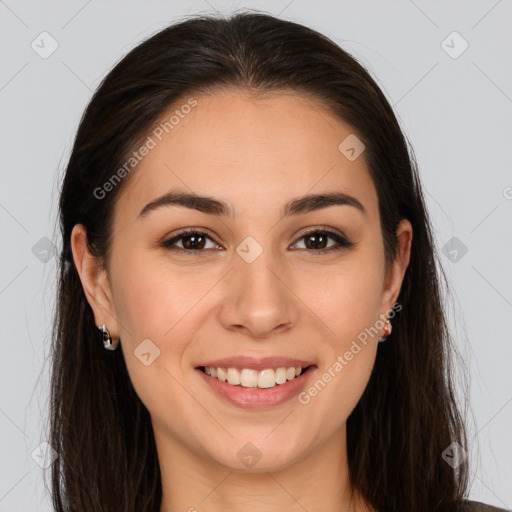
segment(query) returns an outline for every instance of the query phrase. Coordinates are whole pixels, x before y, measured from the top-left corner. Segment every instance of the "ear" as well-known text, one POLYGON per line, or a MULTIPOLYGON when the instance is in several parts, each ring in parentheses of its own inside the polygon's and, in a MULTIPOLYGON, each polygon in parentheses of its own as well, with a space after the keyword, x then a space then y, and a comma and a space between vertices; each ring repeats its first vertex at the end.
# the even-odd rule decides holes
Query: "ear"
POLYGON ((73 228, 71 235, 71 247, 74 263, 78 273, 88 302, 93 312, 96 326, 99 327, 105 324, 113 339, 117 338, 119 331, 114 310, 111 292, 106 270, 103 267, 102 260, 94 256, 90 251, 87 242, 87 235, 84 226, 80 224, 76 224, 73 228))
POLYGON ((406 219, 402 219, 399 224, 396 233, 396 237, 399 245, 396 258, 388 270, 386 275, 382 299, 382 307, 385 312, 392 309, 398 297, 406 270, 409 264, 413 232, 411 223, 406 219))

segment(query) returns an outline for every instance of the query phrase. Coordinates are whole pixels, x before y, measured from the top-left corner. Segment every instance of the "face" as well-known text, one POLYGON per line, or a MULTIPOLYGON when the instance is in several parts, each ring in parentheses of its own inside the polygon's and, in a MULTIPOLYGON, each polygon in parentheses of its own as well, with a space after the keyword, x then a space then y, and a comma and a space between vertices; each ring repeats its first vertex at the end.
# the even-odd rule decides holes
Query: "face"
MULTIPOLYGON (((292 91, 255 99, 235 90, 195 97, 197 104, 161 139, 149 133, 156 144, 138 164, 115 205, 111 258, 107 272, 87 273, 81 259, 89 257, 82 248, 79 226, 73 232, 73 254, 98 326, 105 322, 113 337, 119 337, 132 384, 151 415, 158 442, 179 446, 197 459, 231 468, 259 471, 280 469, 300 460, 334 437, 344 435, 345 422, 366 388, 374 363, 379 336, 385 335, 382 319, 394 306, 408 261, 411 236, 410 224, 403 220, 397 232, 401 250, 392 268, 386 273, 376 190, 368 171, 364 151, 358 158, 337 148, 354 131, 315 101, 292 91), (169 193, 205 196, 215 201, 181 204, 161 201, 141 212, 148 204, 169 193), (223 383, 197 368, 224 358, 241 358, 223 363, 231 383, 223 383), (309 368, 298 378, 272 385, 274 376, 292 375, 297 362, 309 368), (299 200, 305 196, 342 194, 335 200, 299 200), (243 370, 243 385, 235 386, 238 374, 227 369, 232 366, 243 370), (245 455, 260 457, 252 470, 245 455), (259 378, 262 388, 246 386, 259 378)), ((178 104, 162 117, 168 119, 178 104)))

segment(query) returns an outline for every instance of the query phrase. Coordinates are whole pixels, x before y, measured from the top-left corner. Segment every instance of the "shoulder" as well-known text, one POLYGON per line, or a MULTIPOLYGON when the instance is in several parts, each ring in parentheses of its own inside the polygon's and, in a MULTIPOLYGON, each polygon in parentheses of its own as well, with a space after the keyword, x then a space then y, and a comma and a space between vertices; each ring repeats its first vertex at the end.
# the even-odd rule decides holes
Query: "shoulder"
POLYGON ((500 508, 475 501, 469 500, 465 500, 461 509, 461 512, 507 512, 507 509, 500 508))

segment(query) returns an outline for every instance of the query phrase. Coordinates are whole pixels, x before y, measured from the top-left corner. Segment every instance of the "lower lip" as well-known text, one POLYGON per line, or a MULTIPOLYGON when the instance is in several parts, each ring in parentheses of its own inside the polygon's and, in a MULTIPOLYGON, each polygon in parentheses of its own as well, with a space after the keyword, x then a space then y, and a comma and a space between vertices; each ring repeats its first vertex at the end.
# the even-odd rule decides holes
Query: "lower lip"
POLYGON ((305 386, 308 379, 317 367, 313 365, 309 367, 306 371, 299 376, 282 384, 277 384, 273 387, 264 389, 256 387, 250 388, 235 386, 208 375, 198 368, 196 370, 213 391, 234 405, 247 409, 267 409, 285 403, 300 393, 305 386))

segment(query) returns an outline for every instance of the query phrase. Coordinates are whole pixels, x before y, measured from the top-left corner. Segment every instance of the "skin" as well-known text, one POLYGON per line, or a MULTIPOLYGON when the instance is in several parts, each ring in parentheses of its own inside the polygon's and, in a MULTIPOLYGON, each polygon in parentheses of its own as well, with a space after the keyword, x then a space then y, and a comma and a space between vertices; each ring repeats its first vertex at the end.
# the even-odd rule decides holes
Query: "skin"
MULTIPOLYGON (((307 405, 295 399, 261 412, 235 407, 211 391, 193 369, 202 362, 232 355, 281 355, 313 361, 318 366, 311 384, 343 355, 364 329, 375 325, 395 304, 409 260, 413 227, 404 219, 397 229, 399 254, 386 274, 376 190, 363 155, 351 162, 338 149, 338 144, 354 131, 315 100, 291 91, 255 99, 236 89, 196 97, 198 104, 139 164, 115 204, 112 255, 107 271, 88 251, 82 225, 76 225, 72 234, 73 257, 98 327, 105 322, 113 338, 119 337, 132 383, 151 415, 162 475, 163 497, 160 512, 206 510, 217 512, 358 511, 369 510, 355 492, 352 503, 346 452, 346 420, 364 392, 374 364, 379 336, 386 335, 383 327, 307 405), (139 211, 150 201, 172 189, 211 196, 231 204, 237 218, 222 218, 178 206, 166 206, 138 220, 139 211), (341 191, 351 194, 363 204, 366 214, 349 205, 337 205, 279 220, 281 209, 288 200, 310 193, 341 191), (201 254, 194 255, 159 247, 160 243, 186 227, 202 228, 211 237, 201 254), (340 230, 355 246, 319 255, 303 235, 305 228, 340 230), (147 337, 160 348, 160 356, 147 367, 132 352, 147 337), (263 253, 251 264, 240 257, 235 249, 249 235, 261 245, 263 253), (255 466, 247 467, 236 455, 250 441, 262 454, 255 466)), ((181 239, 175 245, 183 248, 187 240, 181 239)), ((333 247, 337 242, 329 238, 326 244, 333 247)))

